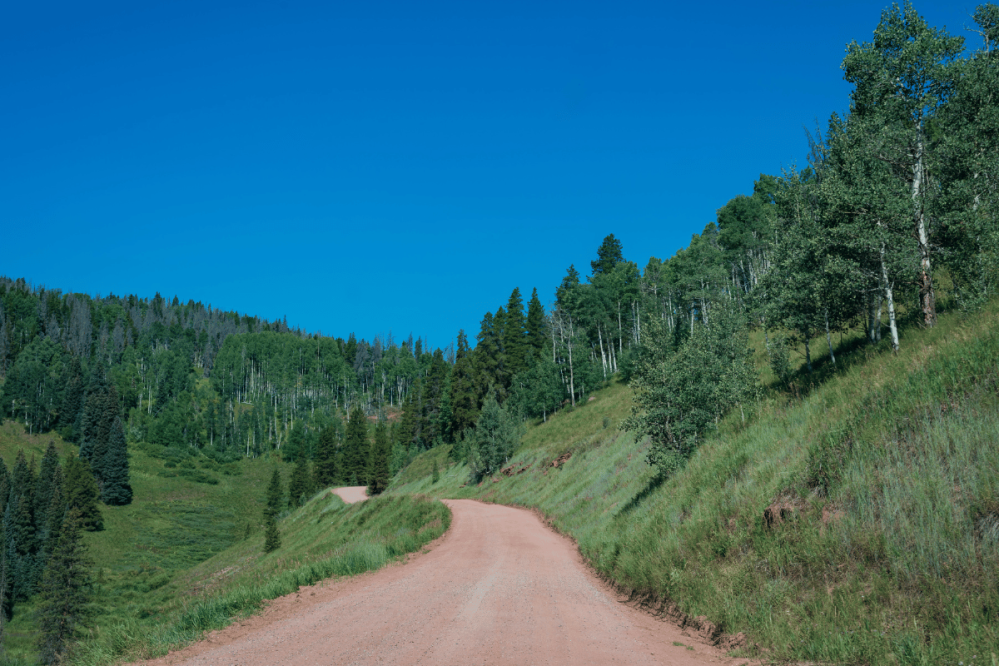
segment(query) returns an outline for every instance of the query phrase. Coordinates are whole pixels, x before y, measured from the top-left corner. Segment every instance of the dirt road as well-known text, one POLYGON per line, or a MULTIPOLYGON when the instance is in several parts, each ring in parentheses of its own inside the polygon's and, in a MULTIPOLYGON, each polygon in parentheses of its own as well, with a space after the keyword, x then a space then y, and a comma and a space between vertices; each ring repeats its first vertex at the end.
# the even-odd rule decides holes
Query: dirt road
POLYGON ((586 569, 573 542, 552 532, 529 511, 466 500, 447 500, 454 516, 451 530, 426 553, 413 556, 410 561, 350 579, 303 589, 300 593, 275 600, 265 613, 212 635, 209 639, 150 663, 165 664, 268 666, 276 664, 424 664, 429 665, 474 664, 669 664, 679 666, 744 663, 681 633, 678 628, 624 604, 586 569))
POLYGON ((333 492, 337 494, 345 503, 351 504, 368 499, 367 498, 367 486, 359 486, 355 487, 346 487, 336 488, 333 492))

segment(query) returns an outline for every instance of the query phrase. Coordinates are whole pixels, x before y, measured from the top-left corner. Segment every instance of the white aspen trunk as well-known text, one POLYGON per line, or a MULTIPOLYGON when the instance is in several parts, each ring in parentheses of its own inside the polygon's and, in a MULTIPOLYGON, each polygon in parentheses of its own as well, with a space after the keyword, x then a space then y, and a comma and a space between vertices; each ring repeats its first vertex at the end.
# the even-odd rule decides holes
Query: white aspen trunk
POLYGON ((886 300, 888 305, 889 323, 893 351, 897 353, 899 349, 899 341, 897 328, 893 295, 893 290, 889 278, 885 261, 885 247, 882 243, 881 250, 881 268, 886 300))
POLYGON ((921 119, 917 123, 916 161, 913 168, 912 194, 920 253, 920 299, 924 320, 924 325, 928 327, 934 326, 936 321, 935 296, 932 281, 932 271, 930 255, 930 248, 921 188, 925 176, 924 157, 925 152, 921 119))
POLYGON ((602 342, 602 334, 601 329, 598 325, 598 337, 599 345, 601 356, 603 376, 606 381, 607 374, 607 361, 606 356, 602 342))

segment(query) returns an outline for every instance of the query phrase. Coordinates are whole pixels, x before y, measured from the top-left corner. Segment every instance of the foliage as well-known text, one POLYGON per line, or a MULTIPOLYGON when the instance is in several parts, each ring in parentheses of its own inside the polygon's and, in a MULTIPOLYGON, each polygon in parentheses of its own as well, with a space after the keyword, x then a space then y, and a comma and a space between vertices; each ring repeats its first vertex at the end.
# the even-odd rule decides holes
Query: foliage
POLYGON ((86 549, 81 537, 81 515, 76 509, 68 511, 57 542, 44 573, 40 590, 39 621, 40 632, 38 642, 40 661, 45 664, 63 663, 72 642, 80 636, 83 623, 93 613, 91 583, 89 572, 90 563, 86 555, 86 549))
POLYGON ((678 458, 690 456, 709 424, 714 423, 732 407, 753 397, 756 383, 748 341, 745 318, 735 305, 723 304, 715 307, 709 324, 695 328, 694 333, 675 350, 665 330, 658 324, 651 325, 632 383, 636 391, 636 405, 633 415, 622 426, 640 437, 649 436, 652 442, 647 457, 650 464, 667 474, 676 470, 678 458))

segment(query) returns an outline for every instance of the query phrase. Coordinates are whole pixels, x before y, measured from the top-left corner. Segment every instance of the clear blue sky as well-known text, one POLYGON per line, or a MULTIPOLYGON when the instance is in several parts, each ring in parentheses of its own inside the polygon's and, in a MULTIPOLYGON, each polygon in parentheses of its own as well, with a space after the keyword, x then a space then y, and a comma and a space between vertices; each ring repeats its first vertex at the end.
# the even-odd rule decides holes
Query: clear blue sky
MULTIPOLYGON (((733 195, 750 192, 757 175, 802 161, 807 149, 803 129, 848 106, 848 90, 838 67, 849 40, 868 41, 887 2, 493 2, 120 2, 39 2, 5 3, 0 22, 0 273, 65 290, 189 298, 335 335, 417 334, 442 347, 463 327, 473 339, 483 313, 504 303, 515 285, 528 296, 535 285, 546 305, 570 263, 586 273, 602 237, 612 232, 623 241, 625 256, 644 266, 650 255, 666 258, 688 242, 733 195)), ((975 1, 916 2, 930 23, 965 36, 975 1)))

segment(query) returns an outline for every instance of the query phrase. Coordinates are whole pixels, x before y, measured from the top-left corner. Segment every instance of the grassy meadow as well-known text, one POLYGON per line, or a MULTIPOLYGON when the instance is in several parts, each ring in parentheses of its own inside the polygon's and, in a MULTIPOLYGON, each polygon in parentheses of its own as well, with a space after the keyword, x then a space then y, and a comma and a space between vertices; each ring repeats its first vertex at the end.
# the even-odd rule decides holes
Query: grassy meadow
MULTIPOLYGON (((935 329, 905 328, 901 353, 894 357, 886 343, 874 348, 859 344, 858 335, 837 336, 837 368, 829 362, 824 338, 811 342, 816 371, 810 376, 800 368, 788 386, 768 386, 758 404, 724 418, 679 473, 666 480, 657 478, 644 461, 646 446, 617 427, 631 411, 631 391, 619 383, 595 394, 592 400, 530 427, 505 472, 469 488, 466 465, 447 464, 446 449, 431 450, 398 477, 390 492, 474 498, 541 509, 556 529, 575 537, 584 556, 600 574, 656 604, 674 603, 690 616, 705 615, 728 633, 746 632, 750 643, 738 653, 775 661, 856 664, 999 664, 999 384, 999 306, 974 315, 944 313, 935 329), (436 485, 429 476, 435 456, 443 470, 436 485)), ((764 384, 773 384, 759 336, 755 340, 764 384)))
MULTIPOLYGON (((105 530, 83 534, 93 566, 96 596, 90 634, 73 654, 73 663, 97 665, 155 656, 197 639, 205 632, 225 626, 236 617, 258 610, 264 602, 325 578, 350 575, 378 568, 398 556, 418 550, 442 534, 450 524, 450 513, 442 503, 419 497, 377 499, 350 507, 325 490, 304 506, 281 516, 282 548, 264 555, 262 518, 265 491, 275 465, 280 469, 286 485, 293 466, 271 458, 225 462, 179 450, 140 444, 130 447, 131 480, 135 493, 132 505, 102 508, 105 530)), ((13 620, 6 625, 0 664, 34 664, 37 632, 34 602, 17 604, 13 620)), ((62 455, 77 449, 54 434, 27 435, 19 423, 8 421, 0 425, 0 453, 10 469, 19 448, 39 461, 52 440, 62 455)))

